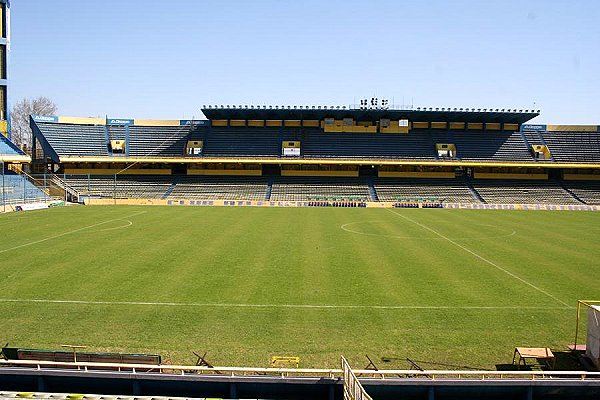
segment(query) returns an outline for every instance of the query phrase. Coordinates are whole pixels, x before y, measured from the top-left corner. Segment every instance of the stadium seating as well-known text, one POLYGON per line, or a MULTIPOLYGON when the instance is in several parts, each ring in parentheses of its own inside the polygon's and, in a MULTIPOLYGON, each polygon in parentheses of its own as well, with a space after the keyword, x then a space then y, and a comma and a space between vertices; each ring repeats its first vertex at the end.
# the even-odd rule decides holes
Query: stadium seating
POLYGON ((4 135, 0 134, 0 154, 5 155, 24 155, 24 152, 22 151, 7 138, 4 135))
POLYGON ((464 160, 491 161, 534 161, 532 156, 521 136, 518 132, 453 132, 454 143, 457 148, 457 158, 464 160))
POLYGON ((173 179, 171 176, 151 175, 118 175, 115 182, 115 175, 66 175, 66 183, 81 195, 85 196, 111 198, 153 198, 157 199, 164 198, 173 184, 173 179))
POLYGON ((182 176, 175 179, 175 184, 172 190, 168 194, 167 198, 172 199, 195 199, 218 200, 265 200, 268 186, 268 180, 262 177, 208 176, 182 176))
POLYGON ((185 127, 157 127, 129 126, 129 155, 142 157, 149 156, 172 157, 181 157, 184 153, 189 133, 189 128, 185 127))
POLYGON ((600 181, 564 181, 564 187, 570 191, 582 201, 590 205, 600 205, 600 181))
POLYGON ((389 158, 406 159, 435 159, 434 145, 426 134, 418 133, 404 135, 400 134, 338 133, 324 133, 319 129, 304 130, 301 137, 303 157, 312 158, 327 158, 331 157, 350 158, 364 158, 385 159, 389 158))
POLYGON ((367 181, 361 178, 347 177, 276 177, 273 183, 270 200, 279 201, 371 201, 371 197, 367 181))
POLYGON ((574 132, 549 132, 541 134, 551 153, 555 161, 562 162, 600 162, 600 133, 574 132))
POLYGON ((434 199, 443 202, 470 203, 475 203, 479 202, 476 196, 469 188, 464 181, 456 179, 437 179, 421 178, 417 179, 401 178, 378 178, 374 184, 378 197, 380 201, 405 201, 418 199, 425 200, 434 199))
POLYGON ((67 156, 108 156, 108 146, 104 126, 88 125, 74 125, 64 124, 44 123, 38 122, 37 125, 40 131, 57 154, 67 156))
POLYGON ((573 205, 582 203, 572 196, 555 181, 532 181, 510 180, 473 180, 472 185, 479 194, 487 203, 508 204, 552 204, 573 205))
POLYGON ((283 138, 279 128, 217 128, 213 127, 207 135, 204 145, 203 152, 204 156, 224 156, 245 157, 250 156, 265 157, 276 157, 280 155, 281 151, 281 142, 283 138))
POLYGON ((6 172, 0 184, 0 200, 4 203, 8 204, 12 203, 40 201, 47 201, 51 199, 48 195, 28 180, 26 176, 14 174, 15 173, 6 172))

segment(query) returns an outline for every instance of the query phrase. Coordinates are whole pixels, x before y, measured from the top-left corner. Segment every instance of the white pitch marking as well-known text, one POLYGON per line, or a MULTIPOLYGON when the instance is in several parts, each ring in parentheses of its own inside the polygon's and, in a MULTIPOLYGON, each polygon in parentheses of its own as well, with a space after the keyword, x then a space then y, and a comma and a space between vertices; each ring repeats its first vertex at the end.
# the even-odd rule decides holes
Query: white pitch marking
POLYGON ((102 229, 96 231, 92 231, 92 233, 95 232, 102 232, 115 230, 122 229, 126 228, 133 225, 133 222, 129 220, 122 220, 124 221, 128 222, 127 223, 123 225, 115 227, 102 229))
POLYGON ((526 306, 430 306, 408 305, 345 305, 279 304, 260 304, 238 303, 188 303, 166 302, 145 302, 123 301, 97 301, 75 300, 30 299, 0 299, 0 302, 8 303, 12 302, 17 303, 69 304, 92 305, 103 305, 142 306, 196 307, 246 308, 280 308, 303 309, 388 309, 392 310, 415 309, 434 310, 438 309, 443 310, 451 310, 453 309, 466 310, 545 310, 572 309, 572 307, 526 306))
MULTIPOLYGON (((439 237, 430 237, 408 236, 384 235, 386 234, 372 233, 362 232, 350 229, 348 226, 356 224, 372 222, 382 222, 380 221, 359 221, 357 222, 352 222, 341 225, 340 228, 346 232, 368 236, 384 237, 398 239, 414 239, 418 240, 427 239, 434 239, 439 240, 445 238, 439 237)), ((454 240, 471 240, 508 237, 514 236, 517 232, 513 230, 511 233, 499 236, 487 236, 465 237, 454 238, 454 240)), ((483 224, 479 226, 489 226, 493 227, 495 226, 483 224)))
POLYGON ((389 209, 387 210, 399 216, 404 219, 413 223, 431 232, 444 239, 479 259, 503 272, 538 291, 553 299, 567 307, 569 307, 569 305, 548 292, 531 283, 515 274, 501 267, 495 263, 460 244, 433 229, 410 218, 398 213, 393 210, 389 209))
POLYGON ((4 253, 9 251, 14 250, 33 245, 72 234, 88 229, 98 226, 106 224, 112 222, 122 220, 125 218, 130 218, 142 214, 146 213, 148 211, 141 211, 124 217, 117 218, 94 224, 73 230, 41 239, 23 244, 12 247, 5 249, 0 250, 0 253, 4 253))

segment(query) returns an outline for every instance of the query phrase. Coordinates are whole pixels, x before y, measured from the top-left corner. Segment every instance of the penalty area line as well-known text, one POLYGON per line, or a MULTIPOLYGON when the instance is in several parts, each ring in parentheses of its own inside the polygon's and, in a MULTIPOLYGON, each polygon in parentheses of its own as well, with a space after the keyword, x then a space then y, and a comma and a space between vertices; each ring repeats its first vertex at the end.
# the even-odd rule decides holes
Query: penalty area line
POLYGON ((80 232, 84 230, 89 229, 109 223, 122 220, 146 213, 148 211, 142 211, 126 216, 112 219, 83 227, 44 238, 5 249, 0 250, 0 253, 4 253, 10 251, 37 244, 45 242, 50 240, 55 239, 72 234, 80 232))
POLYGON ((572 307, 544 306, 437 306, 433 305, 429 306, 425 305, 348 305, 306 304, 263 304, 241 303, 226 303, 160 302, 124 301, 103 301, 40 299, 14 299, 0 298, 0 303, 31 303, 54 304, 95 305, 122 306, 155 306, 178 307, 204 307, 227 308, 277 308, 300 309, 371 309, 375 310, 379 309, 388 310, 547 310, 572 309, 572 307))
POLYGON ((541 288, 533 284, 513 273, 484 257, 446 236, 427 226, 421 223, 390 209, 387 210, 398 216, 431 232, 472 255, 477 258, 492 266, 508 275, 534 289, 558 302, 567 307, 569 307, 569 305, 555 296, 541 288))

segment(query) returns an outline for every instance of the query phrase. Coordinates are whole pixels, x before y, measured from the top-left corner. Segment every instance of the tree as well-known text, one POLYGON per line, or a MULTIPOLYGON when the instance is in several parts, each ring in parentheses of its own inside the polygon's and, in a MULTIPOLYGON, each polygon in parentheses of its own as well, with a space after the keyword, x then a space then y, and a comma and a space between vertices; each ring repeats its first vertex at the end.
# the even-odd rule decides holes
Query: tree
POLYGON ((56 114, 58 109, 55 103, 45 97, 41 96, 36 98, 24 98, 13 105, 11 112, 11 139, 15 144, 29 153, 31 152, 33 138, 31 129, 29 125, 29 115, 52 115, 56 114))

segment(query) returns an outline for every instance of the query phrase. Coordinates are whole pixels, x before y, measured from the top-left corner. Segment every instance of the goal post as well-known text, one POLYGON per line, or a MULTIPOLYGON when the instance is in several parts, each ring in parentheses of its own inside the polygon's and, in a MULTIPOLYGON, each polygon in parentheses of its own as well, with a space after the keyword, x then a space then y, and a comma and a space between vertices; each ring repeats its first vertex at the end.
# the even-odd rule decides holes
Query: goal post
POLYGON ((372 399, 365 390, 352 370, 349 364, 346 359, 342 355, 341 360, 343 374, 343 382, 344 400, 372 400, 372 399))

